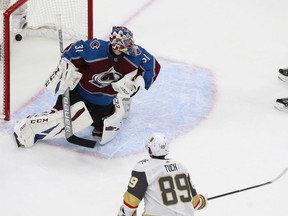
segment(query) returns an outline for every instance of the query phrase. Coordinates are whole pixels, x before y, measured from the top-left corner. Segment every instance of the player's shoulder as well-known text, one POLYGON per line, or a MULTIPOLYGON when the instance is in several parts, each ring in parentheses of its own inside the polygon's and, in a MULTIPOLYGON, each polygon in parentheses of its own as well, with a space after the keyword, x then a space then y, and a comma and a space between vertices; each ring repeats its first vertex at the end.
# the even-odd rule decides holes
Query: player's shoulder
POLYGON ((137 162, 135 166, 145 166, 151 162, 151 161, 150 157, 149 159, 143 159, 137 162))
POLYGON ((179 166, 183 167, 180 163, 173 159, 168 159, 170 158, 164 159, 158 159, 148 158, 150 159, 145 159, 141 160, 137 163, 136 164, 133 169, 135 171, 143 172, 154 169, 156 167, 161 167, 166 164, 173 164, 171 163, 179 164, 179 166))
POLYGON ((152 56, 146 49, 139 45, 135 44, 134 47, 134 48, 136 51, 137 56, 135 57, 143 57, 144 55, 148 56, 152 56))
POLYGON ((108 42, 108 41, 103 40, 95 38, 91 39, 85 40, 79 40, 70 45, 78 50, 81 49, 83 49, 89 52, 89 50, 93 51, 94 50, 99 50, 104 49, 102 50, 107 50, 108 42))
POLYGON ((133 56, 135 55, 126 55, 126 59, 127 58, 131 61, 135 63, 140 62, 142 62, 144 58, 148 58, 148 60, 155 58, 145 49, 139 45, 134 44, 132 49, 133 49, 135 54, 137 55, 133 56))
POLYGON ((92 50, 93 49, 99 49, 104 48, 106 49, 108 45, 109 42, 108 41, 96 38, 92 38, 94 39, 90 39, 86 41, 86 42, 92 50))
POLYGON ((148 159, 143 159, 137 162, 134 167, 133 170, 136 171, 142 172, 145 171, 151 167, 152 163, 153 163, 151 159, 150 158, 148 159))
POLYGON ((167 159, 166 163, 169 164, 176 164, 178 168, 184 171, 187 171, 188 172, 186 167, 187 166, 183 165, 183 163, 174 159, 167 159))

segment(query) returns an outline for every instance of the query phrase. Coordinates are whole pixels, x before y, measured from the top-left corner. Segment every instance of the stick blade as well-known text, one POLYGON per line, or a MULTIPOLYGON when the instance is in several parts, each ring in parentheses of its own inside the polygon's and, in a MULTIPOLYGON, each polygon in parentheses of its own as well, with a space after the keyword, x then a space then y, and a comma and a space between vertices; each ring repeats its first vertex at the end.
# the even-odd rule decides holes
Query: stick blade
POLYGON ((69 137, 68 136, 67 141, 73 144, 89 148, 94 148, 97 143, 97 142, 93 140, 89 140, 84 138, 77 137, 76 135, 73 135, 69 137))

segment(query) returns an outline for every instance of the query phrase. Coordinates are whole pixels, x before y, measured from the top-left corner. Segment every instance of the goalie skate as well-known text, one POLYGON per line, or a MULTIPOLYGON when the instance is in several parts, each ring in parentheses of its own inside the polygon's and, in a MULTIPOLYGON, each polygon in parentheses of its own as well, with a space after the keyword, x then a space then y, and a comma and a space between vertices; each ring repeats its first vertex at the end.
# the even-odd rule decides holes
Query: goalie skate
POLYGON ((279 110, 281 111, 288 112, 288 98, 280 98, 282 99, 277 99, 275 104, 274 107, 279 110))

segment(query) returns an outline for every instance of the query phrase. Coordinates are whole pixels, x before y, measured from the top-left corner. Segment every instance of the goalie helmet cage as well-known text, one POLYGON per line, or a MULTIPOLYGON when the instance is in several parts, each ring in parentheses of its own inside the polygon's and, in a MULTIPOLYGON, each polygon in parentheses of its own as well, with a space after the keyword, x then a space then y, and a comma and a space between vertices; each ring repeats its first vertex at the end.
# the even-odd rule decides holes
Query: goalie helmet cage
POLYGON ((57 38, 56 19, 57 21, 56 15, 61 13, 64 38, 72 40, 83 39, 89 39, 93 38, 93 0, 13 0, 0 0, 0 29, 0 54, 0 118, 9 121, 10 119, 10 50, 13 43, 14 39, 17 34, 24 35, 33 35, 57 38), (14 18, 13 15, 17 14, 23 6, 28 13, 23 15, 25 20, 27 20, 27 24, 24 28, 16 29, 11 24, 14 18))

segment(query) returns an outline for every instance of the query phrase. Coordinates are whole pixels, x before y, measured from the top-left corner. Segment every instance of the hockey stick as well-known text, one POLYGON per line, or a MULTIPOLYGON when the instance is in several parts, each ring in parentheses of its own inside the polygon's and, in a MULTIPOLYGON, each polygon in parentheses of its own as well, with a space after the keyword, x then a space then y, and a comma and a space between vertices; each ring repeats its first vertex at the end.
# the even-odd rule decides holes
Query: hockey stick
POLYGON ((237 193, 248 190, 263 186, 270 184, 278 180, 279 179, 287 172, 288 168, 285 168, 281 173, 281 174, 277 176, 277 177, 270 181, 264 183, 249 187, 241 189, 226 193, 211 197, 207 198, 207 200, 210 200, 225 196, 230 195, 236 193, 237 193))
MULTIPOLYGON (((67 141, 74 144, 81 146, 90 148, 94 148, 96 144, 96 141, 90 140, 76 136, 73 132, 72 125, 71 113, 70 98, 69 91, 70 91, 69 87, 68 87, 65 92, 62 96, 63 113, 65 130, 65 136, 67 141)), ((63 49, 64 51, 63 45, 62 26, 61 19, 61 15, 57 13, 57 27, 59 39, 61 58, 63 57, 63 49)))

